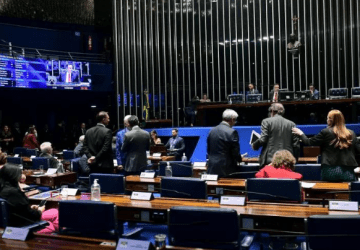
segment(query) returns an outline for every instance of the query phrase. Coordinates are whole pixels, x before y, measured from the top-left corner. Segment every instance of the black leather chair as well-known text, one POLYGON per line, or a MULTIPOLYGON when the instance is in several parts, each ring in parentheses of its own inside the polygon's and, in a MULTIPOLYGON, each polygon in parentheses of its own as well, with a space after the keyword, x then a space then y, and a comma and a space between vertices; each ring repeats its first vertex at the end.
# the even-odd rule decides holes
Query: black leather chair
POLYGON ((207 199, 207 183, 203 180, 192 178, 170 177, 163 177, 161 180, 161 197, 184 198, 203 199, 207 199))
POLYGON ((299 180, 289 179, 262 178, 259 179, 255 178, 247 179, 246 184, 247 197, 249 201, 265 201, 298 202, 298 203, 302 202, 302 192, 301 185, 299 180))
POLYGON ((307 233, 309 236, 307 237, 308 249, 315 250, 337 250, 341 249, 352 250, 359 249, 360 226, 360 215, 316 215, 310 216, 307 220, 307 233))
MULTIPOLYGON (((193 168, 190 161, 182 162, 184 161, 169 161, 170 166, 171 164, 172 172, 172 176, 175 177, 192 177, 193 173, 193 168)), ((165 171, 167 164, 167 162, 161 161, 159 164, 159 175, 161 176, 165 176, 165 171)))
POLYGON ((197 207, 181 207, 171 207, 169 214, 169 234, 170 244, 174 246, 181 246, 195 248, 228 249, 239 249, 239 219, 237 213, 234 209, 197 207))

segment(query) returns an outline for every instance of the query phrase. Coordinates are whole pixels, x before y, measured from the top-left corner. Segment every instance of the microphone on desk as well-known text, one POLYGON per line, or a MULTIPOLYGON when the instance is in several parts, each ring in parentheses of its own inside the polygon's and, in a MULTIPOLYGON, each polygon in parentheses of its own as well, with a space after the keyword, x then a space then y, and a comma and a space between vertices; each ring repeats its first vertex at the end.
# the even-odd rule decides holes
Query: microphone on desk
MULTIPOLYGON (((181 194, 191 197, 191 194, 184 192, 179 191, 170 189, 159 188, 155 188, 154 186, 154 190, 158 190, 160 191, 162 190, 175 193, 180 194, 181 194)), ((133 192, 134 191, 130 189, 126 189, 124 190, 129 191, 133 192)))
MULTIPOLYGON (((324 193, 326 194, 330 194, 345 193, 360 193, 360 190, 346 190, 342 191, 331 191, 324 193)), ((333 199, 329 199, 323 198, 322 200, 322 204, 324 208, 326 204, 324 203, 327 201, 329 201, 333 199)))
POLYGON ((290 198, 285 196, 275 195, 269 193, 255 192, 243 190, 227 189, 223 188, 224 191, 230 191, 242 193, 251 194, 261 195, 268 196, 276 198, 280 198, 282 199, 289 200, 293 201, 294 200, 290 198))

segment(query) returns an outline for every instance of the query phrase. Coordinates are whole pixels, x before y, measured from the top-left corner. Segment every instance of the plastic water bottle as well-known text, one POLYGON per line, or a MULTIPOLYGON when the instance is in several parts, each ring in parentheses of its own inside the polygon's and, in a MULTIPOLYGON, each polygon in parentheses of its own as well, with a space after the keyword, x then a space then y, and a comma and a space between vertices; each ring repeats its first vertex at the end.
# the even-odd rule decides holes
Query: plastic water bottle
POLYGON ((98 183, 98 179, 95 179, 93 185, 91 187, 91 200, 94 201, 100 201, 101 199, 100 195, 101 191, 100 186, 98 183))
POLYGON ((181 160, 182 161, 184 162, 187 161, 187 158, 184 152, 181 160))
POLYGON ((168 177, 172 177, 172 167, 171 167, 169 162, 167 162, 167 165, 165 171, 165 176, 168 177))

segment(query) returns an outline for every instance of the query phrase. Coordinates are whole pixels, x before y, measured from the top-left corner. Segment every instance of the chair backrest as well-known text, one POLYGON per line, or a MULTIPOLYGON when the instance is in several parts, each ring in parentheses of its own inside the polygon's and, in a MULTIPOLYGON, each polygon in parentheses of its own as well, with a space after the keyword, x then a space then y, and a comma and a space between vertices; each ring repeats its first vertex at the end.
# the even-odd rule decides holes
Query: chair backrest
POLYGON ((41 165, 42 167, 43 165, 43 169, 46 170, 48 169, 50 165, 49 160, 49 158, 43 157, 37 157, 32 159, 32 169, 39 169, 41 165))
POLYGON ((7 162, 10 163, 19 165, 24 163, 23 162, 23 161, 21 157, 7 157, 7 162))
POLYGON ((19 154, 19 156, 26 156, 27 152, 27 148, 21 147, 15 147, 13 151, 15 155, 16 154, 19 154))
POLYGON ((150 146, 150 155, 153 155, 153 153, 161 153, 161 156, 165 156, 167 155, 167 151, 166 147, 162 144, 160 145, 156 145, 150 146))
POLYGON ((5 199, 0 198, 0 228, 6 228, 8 224, 9 217, 8 210, 8 205, 5 199))
POLYGON ((350 193, 350 200, 353 201, 358 201, 360 203, 360 182, 358 181, 354 181, 356 182, 351 182, 350 185, 350 191, 359 191, 359 192, 350 193))
POLYGON ((118 237, 117 212, 116 206, 112 203, 108 202, 90 201, 75 200, 71 201, 59 201, 59 225, 60 233, 66 234, 79 233, 82 235, 87 236, 93 235, 98 238, 107 237, 114 238, 118 237))
POLYGON ((360 233, 360 215, 316 215, 308 217, 307 224, 308 242, 310 249, 315 250, 335 250, 341 249, 352 250, 359 249, 358 241, 360 233), (315 235, 319 235, 320 237, 316 237, 315 235), (329 235, 327 236, 320 236, 321 235, 329 235), (350 236, 355 235, 357 236, 350 236))
POLYGON ((207 199, 207 183, 203 180, 192 178, 170 177, 162 177, 161 182, 161 196, 163 197, 184 198, 203 199, 207 199))
POLYGON ((171 207, 169 214, 169 234, 170 244, 176 246, 183 246, 195 248, 239 249, 239 219, 236 211, 232 209, 218 208, 194 207, 183 207, 171 207))
POLYGON ((258 200, 265 201, 263 200, 272 201, 302 202, 301 187, 299 180, 289 179, 260 178, 260 179, 255 178, 251 178, 246 180, 246 185, 247 197, 249 201, 260 201, 258 200), (256 194, 261 193, 263 194, 256 194))
POLYGON ((98 182, 100 186, 101 190, 102 193, 119 194, 124 194, 125 192, 125 178, 123 175, 115 174, 107 174, 93 173, 95 174, 90 174, 90 179, 89 184, 90 188, 91 186, 94 182, 95 179, 98 179, 98 182))
POLYGON ((72 170, 73 172, 78 173, 79 173, 80 169, 80 167, 79 162, 80 158, 75 158, 71 160, 72 170))
POLYGON ((295 165, 295 172, 302 174, 303 177, 302 180, 315 180, 320 181, 321 179, 321 164, 299 164, 295 165))
POLYGON ((37 150, 33 149, 26 149, 26 156, 30 157, 31 156, 37 156, 37 150))
MULTIPOLYGON (((169 161, 170 164, 172 169, 172 176, 177 177, 192 177, 193 173, 193 168, 190 161, 169 161)), ((161 161, 159 164, 159 175, 161 176, 165 176, 165 171, 167 164, 167 162, 161 161)))
POLYGON ((73 150, 66 150, 68 151, 63 151, 63 159, 66 160, 70 160, 75 158, 75 154, 73 150))
POLYGON ((231 175, 231 178, 238 178, 242 179, 255 178, 255 174, 259 171, 260 167, 259 165, 243 165, 239 167, 237 172, 239 172, 239 173, 231 175))
POLYGON ((320 155, 321 154, 321 150, 319 146, 304 146, 303 149, 303 156, 306 157, 316 157, 320 155))

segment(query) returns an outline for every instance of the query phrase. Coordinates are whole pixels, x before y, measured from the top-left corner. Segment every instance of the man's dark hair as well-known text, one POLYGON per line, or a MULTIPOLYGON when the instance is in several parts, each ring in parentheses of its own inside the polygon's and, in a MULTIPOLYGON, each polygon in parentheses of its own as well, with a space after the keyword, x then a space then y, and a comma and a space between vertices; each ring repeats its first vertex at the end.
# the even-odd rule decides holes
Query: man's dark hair
POLYGON ((138 125, 139 125, 139 120, 137 116, 133 115, 132 114, 128 120, 128 122, 131 128, 132 127, 138 125))
POLYGON ((101 111, 96 115, 96 121, 99 123, 101 123, 104 118, 105 118, 108 113, 109 112, 101 111))
POLYGON ((175 130, 177 134, 178 132, 178 128, 174 128, 171 130, 175 130))

